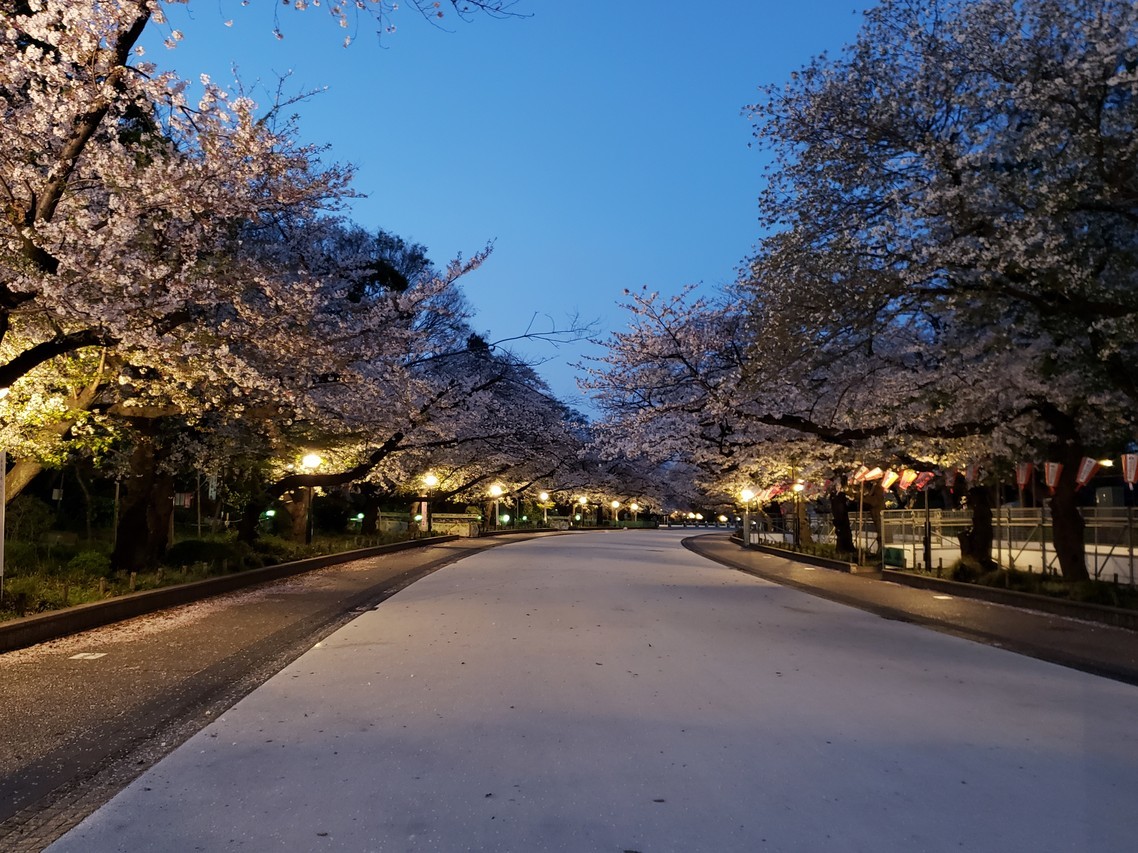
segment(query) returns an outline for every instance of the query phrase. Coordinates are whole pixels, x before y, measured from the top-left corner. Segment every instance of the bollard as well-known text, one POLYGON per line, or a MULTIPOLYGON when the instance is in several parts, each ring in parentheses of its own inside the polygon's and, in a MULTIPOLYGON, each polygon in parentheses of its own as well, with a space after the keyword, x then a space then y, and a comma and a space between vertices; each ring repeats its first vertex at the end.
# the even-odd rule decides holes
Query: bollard
POLYGON ((99 593, 100 597, 105 597, 106 589, 106 578, 99 578, 99 593))
POLYGON ((136 585, 136 572, 131 571, 129 577, 129 589, 131 592, 135 591, 136 585))

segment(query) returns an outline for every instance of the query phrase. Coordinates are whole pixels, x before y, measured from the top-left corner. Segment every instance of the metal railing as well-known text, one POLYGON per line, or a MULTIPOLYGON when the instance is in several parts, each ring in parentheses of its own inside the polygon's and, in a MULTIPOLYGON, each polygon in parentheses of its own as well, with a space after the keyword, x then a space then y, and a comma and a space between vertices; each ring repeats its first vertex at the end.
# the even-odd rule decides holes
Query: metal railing
MULTIPOLYGON (((961 558, 959 535, 972 526, 972 512, 961 510, 943 510, 906 509, 884 511, 880 556, 886 565, 906 565, 934 570, 950 566, 961 558), (928 525, 928 543, 926 552, 926 521, 928 525)), ((1085 524, 1084 541, 1088 573, 1095 579, 1125 583, 1133 587, 1138 579, 1138 531, 1133 507, 1115 508, 1088 508, 1080 509, 1085 524)), ((1046 508, 1003 507, 993 511, 993 558, 999 566, 1047 574, 1061 574, 1053 543, 1051 516, 1046 508)), ((867 520, 866 525, 872 532, 872 524, 867 520)))

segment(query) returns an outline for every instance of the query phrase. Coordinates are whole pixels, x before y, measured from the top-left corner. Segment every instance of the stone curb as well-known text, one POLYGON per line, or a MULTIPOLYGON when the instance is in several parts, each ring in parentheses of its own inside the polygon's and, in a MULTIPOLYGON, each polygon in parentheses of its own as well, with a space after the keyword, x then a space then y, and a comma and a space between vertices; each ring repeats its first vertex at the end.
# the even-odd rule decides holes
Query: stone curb
POLYGON ((453 541, 461 537, 449 535, 412 540, 316 557, 249 570, 179 585, 132 593, 108 599, 0 623, 0 653, 25 647, 170 607, 185 604, 251 586, 354 560, 453 541))

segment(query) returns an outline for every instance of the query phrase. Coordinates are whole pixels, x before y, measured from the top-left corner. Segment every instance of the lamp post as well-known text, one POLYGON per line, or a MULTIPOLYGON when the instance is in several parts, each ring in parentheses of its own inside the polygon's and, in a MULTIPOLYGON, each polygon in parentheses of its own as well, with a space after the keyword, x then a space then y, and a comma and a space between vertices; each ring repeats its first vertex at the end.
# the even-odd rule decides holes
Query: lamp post
POLYGON ((422 479, 424 487, 424 493, 421 499, 421 511, 424 517, 426 524, 426 532, 432 532, 432 520, 431 497, 432 490, 439 484, 439 478, 429 471, 422 479))
POLYGON ((580 508, 580 521, 582 527, 585 523, 585 514, 588 502, 586 497, 582 496, 577 499, 577 502, 580 508))
POLYGON ((743 504, 743 548, 750 548, 750 528, 751 524, 750 517, 750 506, 756 494, 750 489, 743 489, 740 494, 743 504))
POLYGON ((801 495, 805 488, 805 485, 800 479, 793 484, 793 505, 795 522, 794 527, 794 544, 795 548, 801 547, 801 536, 802 508, 800 503, 801 495))
POLYGON ((610 505, 612 510, 612 524, 615 528, 618 524, 618 511, 621 505, 619 500, 613 500, 610 505))
MULTIPOLYGON (((311 544, 313 536, 313 513, 312 508, 314 492, 312 485, 307 485, 305 537, 305 544, 311 544)), ((303 457, 301 463, 303 468, 313 473, 321 465, 323 461, 321 457, 314 453, 309 453, 303 457)))
POLYGON ((541 502, 543 511, 543 526, 546 526, 548 522, 548 506, 549 496, 548 492, 542 491, 539 495, 539 501, 541 502))
POLYGON ((640 509, 640 505, 636 502, 632 502, 629 507, 631 511, 633 516, 633 521, 635 525, 638 521, 638 513, 640 509))
POLYGON ((489 492, 490 496, 494 499, 494 512, 493 525, 494 529, 497 529, 499 525, 499 502, 503 492, 502 486, 495 484, 490 487, 489 492))

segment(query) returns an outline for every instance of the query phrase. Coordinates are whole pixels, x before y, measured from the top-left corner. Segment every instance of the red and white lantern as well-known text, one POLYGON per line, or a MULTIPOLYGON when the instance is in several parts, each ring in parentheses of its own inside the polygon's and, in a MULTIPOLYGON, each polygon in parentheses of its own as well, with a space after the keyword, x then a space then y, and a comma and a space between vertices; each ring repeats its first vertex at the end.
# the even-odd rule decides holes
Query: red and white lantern
POLYGON ((913 486, 919 491, 925 490, 935 477, 934 472, 921 472, 915 479, 913 486))
POLYGON ((1137 481, 1138 483, 1138 453, 1132 453, 1122 455, 1123 478, 1132 491, 1137 481))
POLYGON ((1016 464, 1016 478, 1017 484, 1020 490, 1025 490, 1030 483, 1034 469, 1033 463, 1029 462, 1022 462, 1016 464))
POLYGON ((1077 488, 1082 488, 1089 482, 1100 467, 1100 463, 1095 459, 1088 457, 1083 457, 1080 462, 1079 468, 1076 477, 1076 482, 1077 488))
POLYGON ((1063 467, 1061 463, 1046 462, 1044 466, 1045 481, 1050 490, 1054 493, 1063 467))

